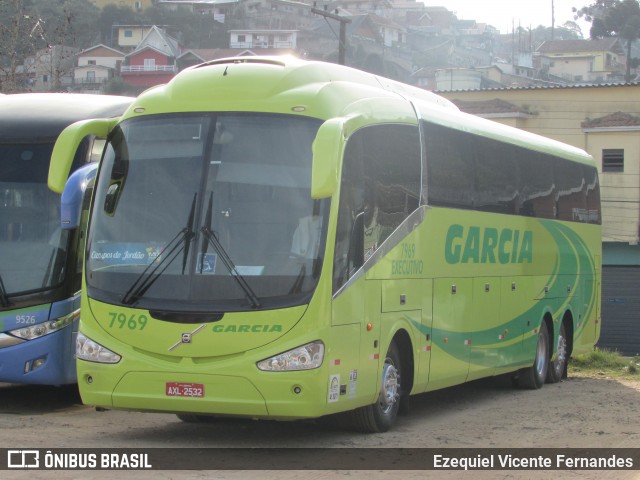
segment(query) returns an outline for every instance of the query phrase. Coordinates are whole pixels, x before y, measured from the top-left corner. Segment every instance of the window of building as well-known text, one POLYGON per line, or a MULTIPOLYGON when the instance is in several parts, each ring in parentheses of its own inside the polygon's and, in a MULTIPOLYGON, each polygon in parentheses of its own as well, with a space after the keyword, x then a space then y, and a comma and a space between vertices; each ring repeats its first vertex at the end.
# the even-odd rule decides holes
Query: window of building
POLYGON ((151 58, 152 59, 144 59, 144 65, 145 69, 150 69, 155 68, 155 59, 151 58))
POLYGON ((603 149, 602 154, 602 172, 624 172, 624 149, 603 149))
POLYGON ((88 60, 88 65, 96 65, 96 60, 88 60))
POLYGON ((237 38, 238 43, 244 43, 246 40, 246 36, 244 35, 238 35, 237 38))
POLYGON ((133 31, 131 30, 125 30, 124 33, 124 37, 127 38, 132 38, 133 36, 133 31))

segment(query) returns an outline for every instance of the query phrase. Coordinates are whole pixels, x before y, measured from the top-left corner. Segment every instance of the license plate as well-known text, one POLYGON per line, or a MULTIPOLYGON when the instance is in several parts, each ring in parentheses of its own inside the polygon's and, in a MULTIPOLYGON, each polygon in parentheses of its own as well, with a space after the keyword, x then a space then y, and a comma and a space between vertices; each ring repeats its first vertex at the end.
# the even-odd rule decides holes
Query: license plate
POLYGON ((189 397, 204 397, 204 384, 171 382, 166 382, 166 396, 189 397))

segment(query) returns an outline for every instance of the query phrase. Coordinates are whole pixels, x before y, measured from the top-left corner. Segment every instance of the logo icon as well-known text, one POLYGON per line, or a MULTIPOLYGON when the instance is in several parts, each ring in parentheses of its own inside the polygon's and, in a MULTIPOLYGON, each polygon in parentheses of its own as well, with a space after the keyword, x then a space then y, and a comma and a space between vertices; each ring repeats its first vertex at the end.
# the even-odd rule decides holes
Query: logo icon
POLYGON ((203 324, 190 333, 183 333, 182 332, 180 341, 173 345, 168 349, 168 351, 172 351, 178 347, 183 344, 190 344, 192 341, 192 337, 206 326, 207 325, 203 324))
POLYGON ((39 450, 8 450, 7 455, 7 464, 8 468, 22 469, 39 468, 39 450))

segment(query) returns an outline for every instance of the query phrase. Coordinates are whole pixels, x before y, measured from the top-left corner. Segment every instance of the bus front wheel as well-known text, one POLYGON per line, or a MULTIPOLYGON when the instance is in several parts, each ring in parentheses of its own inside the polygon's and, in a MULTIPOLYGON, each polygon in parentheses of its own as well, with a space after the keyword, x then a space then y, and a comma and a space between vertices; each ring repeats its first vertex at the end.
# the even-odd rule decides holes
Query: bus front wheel
POLYGON ((402 392, 402 366, 399 352, 396 343, 392 342, 386 355, 381 375, 381 384, 378 399, 374 404, 357 409, 352 412, 353 418, 356 428, 362 432, 373 433, 379 433, 387 431, 394 423, 399 410, 402 392))
POLYGON ((530 389, 539 389, 544 385, 549 367, 550 360, 550 343, 547 325, 543 322, 540 327, 537 338, 536 355, 532 366, 521 371, 518 377, 518 384, 521 388, 530 389))

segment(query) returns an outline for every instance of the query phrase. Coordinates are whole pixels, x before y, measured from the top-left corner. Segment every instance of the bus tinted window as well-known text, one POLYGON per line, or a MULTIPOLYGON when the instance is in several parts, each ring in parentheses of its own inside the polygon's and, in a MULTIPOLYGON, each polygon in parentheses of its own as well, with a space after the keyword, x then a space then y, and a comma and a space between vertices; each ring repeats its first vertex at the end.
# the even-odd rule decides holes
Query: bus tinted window
POLYGON ((521 156, 519 159, 523 182, 521 189, 521 200, 520 213, 521 215, 552 219, 556 217, 555 190, 553 163, 549 157, 537 152, 528 152, 523 149, 518 149, 521 156))
POLYGON ((417 208, 420 191, 420 180, 421 172, 419 142, 419 136, 417 128, 405 125, 382 125, 365 128, 356 134, 362 137, 364 161, 365 195, 365 259, 389 236, 392 231, 404 221, 409 214, 417 208))
POLYGON ((597 168, 592 167, 584 167, 587 198, 588 223, 601 224, 600 201, 600 191, 597 168))
POLYGON ((428 202, 433 205, 461 208, 473 208, 475 201, 475 168, 472 145, 460 137, 463 133, 434 124, 424 122, 427 163, 428 189, 428 202))
POLYGON ((340 210, 338 221, 334 262, 334 292, 338 289, 360 265, 362 260, 366 261, 395 229, 418 207, 421 187, 421 166, 419 133, 417 127, 409 125, 386 124, 366 127, 354 133, 349 140, 345 149, 341 187, 340 210), (354 248, 362 250, 363 256, 350 254, 354 246, 350 244, 357 237, 351 233, 356 223, 363 228, 363 245, 354 248), (362 215, 362 222, 358 224, 356 218, 362 215))
POLYGON ((579 222, 600 223, 600 196, 596 169, 564 159, 503 142, 423 121, 427 165, 427 190, 429 204, 433 205, 579 222))
POLYGON ((583 222, 587 223, 586 194, 586 185, 584 178, 582 165, 570 162, 554 162, 554 170, 557 192, 556 200, 557 210, 557 217, 559 220, 583 222))
POLYGON ((476 174, 475 178, 476 196, 475 206, 477 210, 499 213, 518 214, 518 209, 520 178, 520 171, 517 159, 517 150, 515 146, 497 143, 482 137, 475 137, 472 142, 475 159, 476 174))

